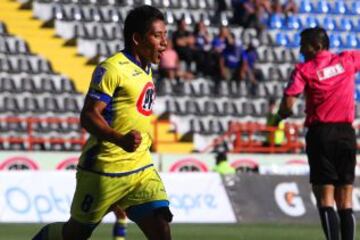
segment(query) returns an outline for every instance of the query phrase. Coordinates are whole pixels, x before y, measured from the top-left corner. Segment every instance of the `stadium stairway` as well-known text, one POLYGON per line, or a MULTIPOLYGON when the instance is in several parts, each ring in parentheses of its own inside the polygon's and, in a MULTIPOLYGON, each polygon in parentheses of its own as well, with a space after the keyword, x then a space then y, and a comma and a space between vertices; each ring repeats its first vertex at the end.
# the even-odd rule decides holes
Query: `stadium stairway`
POLYGON ((48 59, 51 63, 54 71, 61 73, 66 75, 74 81, 77 90, 83 93, 86 93, 94 66, 90 66, 86 65, 87 59, 84 57, 77 55, 75 47, 64 46, 64 40, 56 37, 54 29, 46 28, 41 28, 43 22, 32 17, 32 11, 20 9, 20 3, 14 0, 0 0, 0 20, 4 21, 8 28, 9 32, 22 38, 28 43, 32 52, 40 55, 48 59))
POLYGON ((175 136, 173 135, 176 134, 176 139, 180 139, 181 137, 180 135, 171 131, 171 122, 162 120, 158 122, 157 127, 158 131, 157 132, 157 138, 159 142, 156 147, 156 152, 163 153, 191 153, 194 148, 193 143, 191 142, 184 142, 174 141, 175 136))

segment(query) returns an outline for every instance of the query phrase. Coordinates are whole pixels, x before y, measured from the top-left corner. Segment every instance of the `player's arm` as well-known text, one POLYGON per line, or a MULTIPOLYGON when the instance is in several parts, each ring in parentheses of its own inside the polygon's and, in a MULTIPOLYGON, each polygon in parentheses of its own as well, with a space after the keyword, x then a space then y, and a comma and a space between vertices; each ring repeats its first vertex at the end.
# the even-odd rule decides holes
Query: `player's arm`
POLYGON ((131 131, 125 135, 120 134, 110 127, 102 115, 102 113, 105 109, 107 105, 105 102, 95 100, 90 97, 86 97, 83 109, 82 110, 80 119, 82 127, 83 127, 91 134, 95 136, 100 140, 105 141, 111 142, 117 145, 122 148, 126 151, 131 152, 135 151, 141 142, 141 136, 139 132, 135 131, 131 131))
POLYGON ((91 134, 95 136, 100 140, 105 141, 111 142, 117 145, 122 148, 126 151, 131 152, 135 151, 141 142, 141 134, 137 131, 133 130, 123 136, 110 127, 102 115, 102 113, 105 109, 107 105, 105 102, 95 100, 88 96, 85 100, 84 106, 82 110, 80 119, 82 127, 83 127, 91 134))

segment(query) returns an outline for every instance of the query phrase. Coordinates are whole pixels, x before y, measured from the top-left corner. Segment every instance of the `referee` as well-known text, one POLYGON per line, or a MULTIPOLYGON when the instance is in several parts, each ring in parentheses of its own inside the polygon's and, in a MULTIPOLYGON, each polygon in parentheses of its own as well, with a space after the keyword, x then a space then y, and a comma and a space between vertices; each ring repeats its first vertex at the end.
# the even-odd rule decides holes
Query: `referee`
POLYGON ((356 161, 356 138, 352 124, 355 113, 354 89, 355 85, 355 75, 360 69, 360 51, 345 51, 339 54, 329 53, 329 38, 324 28, 316 27, 303 30, 301 34, 300 53, 305 57, 305 62, 296 64, 288 84, 284 91, 284 95, 278 112, 279 120, 286 118, 292 114, 292 107, 298 95, 304 92, 306 101, 306 115, 305 126, 309 128, 306 137, 306 151, 310 168, 310 181, 315 195, 323 229, 327 240, 340 240, 340 234, 342 240, 355 240, 355 229, 356 223, 352 208, 352 195, 356 161), (334 202, 337 207, 337 215, 334 209, 334 202))

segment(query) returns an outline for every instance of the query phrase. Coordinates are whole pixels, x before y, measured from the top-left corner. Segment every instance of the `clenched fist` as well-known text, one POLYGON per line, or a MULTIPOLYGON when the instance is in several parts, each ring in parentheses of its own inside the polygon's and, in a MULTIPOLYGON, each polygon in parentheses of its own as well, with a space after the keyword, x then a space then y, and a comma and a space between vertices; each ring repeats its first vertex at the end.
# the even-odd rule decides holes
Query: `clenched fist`
POLYGON ((141 143, 142 139, 140 132, 139 132, 135 130, 131 130, 131 131, 121 137, 117 145, 124 149, 125 151, 129 152, 133 152, 138 148, 141 143))

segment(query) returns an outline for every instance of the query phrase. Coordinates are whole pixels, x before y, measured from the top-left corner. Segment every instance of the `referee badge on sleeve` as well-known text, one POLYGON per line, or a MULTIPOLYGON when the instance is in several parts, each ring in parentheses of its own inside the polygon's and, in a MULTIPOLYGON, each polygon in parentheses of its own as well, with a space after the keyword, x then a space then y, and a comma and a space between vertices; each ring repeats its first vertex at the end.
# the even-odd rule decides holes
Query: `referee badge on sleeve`
POLYGON ((92 77, 92 83, 97 84, 97 86, 101 82, 104 75, 106 71, 106 69, 104 67, 98 66, 95 70, 92 77))

